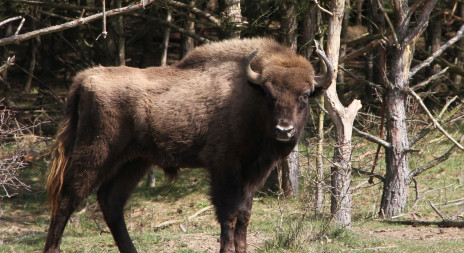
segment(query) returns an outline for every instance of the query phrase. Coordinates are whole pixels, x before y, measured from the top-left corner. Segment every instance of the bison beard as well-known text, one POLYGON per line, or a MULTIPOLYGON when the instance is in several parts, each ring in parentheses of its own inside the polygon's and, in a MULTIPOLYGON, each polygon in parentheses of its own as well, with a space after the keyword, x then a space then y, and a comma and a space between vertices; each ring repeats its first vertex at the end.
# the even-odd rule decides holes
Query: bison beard
POLYGON ((175 66, 140 69, 127 67, 97 67, 80 72, 75 78, 67 99, 64 118, 53 151, 53 160, 47 185, 52 214, 44 252, 58 252, 63 232, 69 218, 85 197, 95 190, 106 222, 121 252, 137 252, 128 234, 122 210, 131 193, 152 163, 165 168, 167 175, 174 177, 178 168, 205 167, 211 174, 211 197, 221 229, 221 252, 246 252, 246 234, 251 212, 253 194, 264 182, 274 165, 289 154, 296 144, 306 122, 308 99, 326 89, 333 75, 333 70, 326 57, 322 57, 329 70, 322 76, 315 76, 310 63, 287 48, 269 39, 257 38, 242 40, 231 40, 205 45, 195 49, 184 59, 175 66))

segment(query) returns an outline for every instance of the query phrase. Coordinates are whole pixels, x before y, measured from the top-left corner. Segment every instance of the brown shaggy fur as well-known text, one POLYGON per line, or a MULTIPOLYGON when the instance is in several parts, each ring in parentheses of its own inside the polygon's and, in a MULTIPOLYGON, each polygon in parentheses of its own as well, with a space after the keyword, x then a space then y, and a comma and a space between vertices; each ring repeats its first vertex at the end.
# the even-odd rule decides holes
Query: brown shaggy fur
POLYGON ((98 188, 98 198, 106 221, 120 250, 124 252, 134 252, 135 248, 131 241, 124 223, 123 208, 130 194, 152 163, 163 167, 168 175, 174 176, 180 167, 206 167, 211 175, 211 196, 221 228, 221 252, 246 252, 246 230, 251 213, 252 195, 264 182, 273 166, 290 152, 296 144, 306 122, 308 95, 314 92, 313 69, 307 60, 270 39, 257 39, 231 40, 202 46, 194 50, 178 64, 170 67, 154 67, 143 69, 124 67, 97 67, 80 72, 75 78, 67 99, 65 116, 54 147, 48 183, 48 196, 52 209, 52 217, 44 251, 53 252, 58 250, 64 228, 71 214, 88 194, 98 188), (261 50, 250 64, 253 70, 262 74, 264 82, 260 85, 249 83, 245 73, 246 57, 257 49, 261 50), (276 132, 294 126, 292 133, 282 133, 292 137, 284 141, 278 138, 276 132))

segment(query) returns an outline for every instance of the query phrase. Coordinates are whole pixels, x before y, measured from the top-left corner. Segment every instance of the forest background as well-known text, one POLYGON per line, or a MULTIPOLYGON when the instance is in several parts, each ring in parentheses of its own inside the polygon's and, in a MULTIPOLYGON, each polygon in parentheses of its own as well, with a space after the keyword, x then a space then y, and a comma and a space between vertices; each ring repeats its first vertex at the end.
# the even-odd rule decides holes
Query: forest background
MULTIPOLYGON (((213 41, 236 37, 243 38, 261 36, 272 37, 313 61, 314 40, 320 43, 338 70, 336 79, 324 98, 312 104, 305 134, 296 150, 280 167, 257 198, 252 217, 251 248, 265 252, 282 249, 296 252, 358 250, 400 251, 436 248, 435 252, 450 252, 463 247, 458 243, 464 225, 460 216, 464 208, 462 184, 462 138, 464 54, 464 3, 458 0, 386 1, 366 0, 300 1, 284 0, 238 1, 231 0, 161 1, 85 0, 59 1, 4 0, 0 4, 0 107, 1 111, 0 154, 0 249, 16 252, 38 250, 43 245, 48 216, 43 187, 50 159, 48 152, 58 127, 67 90, 78 71, 97 65, 109 66, 124 65, 136 67, 160 66, 177 62, 196 46, 213 41), (422 240, 422 245, 411 245, 410 240, 422 240), (414 229, 408 225, 423 225, 432 227, 414 229), (363 238, 366 233, 373 235, 373 239, 363 238)), ((155 252, 167 245, 166 252, 192 252, 216 249, 218 231, 207 197, 206 177, 201 170, 186 171, 175 185, 163 185, 162 174, 150 173, 146 185, 141 185, 126 210, 132 231, 144 251, 155 252), (199 245, 191 241, 206 242, 199 245)), ((99 215, 95 199, 91 198, 66 229, 73 239, 64 242, 65 249, 89 250, 95 247, 115 249, 99 215)))

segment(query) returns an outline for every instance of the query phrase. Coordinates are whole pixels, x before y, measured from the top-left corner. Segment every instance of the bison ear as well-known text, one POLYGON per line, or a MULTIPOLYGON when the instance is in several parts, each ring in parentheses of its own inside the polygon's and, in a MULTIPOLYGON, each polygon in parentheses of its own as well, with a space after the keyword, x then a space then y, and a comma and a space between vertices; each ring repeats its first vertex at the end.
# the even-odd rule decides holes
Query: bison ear
POLYGON ((263 81, 262 80, 262 74, 260 74, 252 70, 250 64, 251 66, 251 62, 256 55, 259 51, 260 50, 256 50, 247 57, 246 62, 246 68, 245 68, 247 79, 252 83, 259 85, 261 85, 263 81))
POLYGON ((327 89, 330 85, 334 76, 334 68, 332 64, 325 54, 320 48, 320 46, 316 41, 316 54, 317 52, 319 58, 324 62, 325 67, 322 75, 318 76, 315 76, 314 80, 315 82, 315 89, 316 91, 319 87, 323 90, 327 89))

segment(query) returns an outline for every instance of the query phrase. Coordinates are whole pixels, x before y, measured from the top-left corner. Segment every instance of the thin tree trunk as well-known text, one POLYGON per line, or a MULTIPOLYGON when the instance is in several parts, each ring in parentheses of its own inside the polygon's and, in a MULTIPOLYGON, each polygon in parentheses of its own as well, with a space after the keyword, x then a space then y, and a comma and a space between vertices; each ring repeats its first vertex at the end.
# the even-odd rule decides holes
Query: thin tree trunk
MULTIPOLYGON (((456 50, 456 58, 455 62, 456 66, 462 69, 464 66, 464 40, 461 39, 458 43, 458 45, 455 50, 456 50)), ((462 75, 456 74, 452 74, 455 89, 457 93, 461 93, 463 89, 462 78, 463 80, 462 75)), ((460 3, 458 8, 459 8, 458 12, 459 17, 464 18, 464 3, 460 3)))
MULTIPOLYGON (((353 122, 358 111, 361 107, 361 101, 355 100, 346 108, 341 104, 336 91, 336 75, 325 94, 326 101, 325 105, 336 128, 336 143, 331 171, 332 198, 331 199, 331 212, 336 226, 342 228, 350 228, 351 222, 351 194, 350 190, 351 176, 351 154, 352 150, 351 145, 352 130, 353 122)), ((333 15, 329 19, 327 54, 337 71, 338 65, 340 42, 340 38, 345 5, 345 0, 333 0, 331 6, 333 15)))
MULTIPOLYGON (((316 214, 322 214, 323 194, 324 178, 323 155, 324 131, 324 118, 325 112, 320 109, 318 119, 318 142, 317 146, 316 169, 316 187, 315 208, 316 214)), ((324 105, 324 99, 322 96, 320 99, 322 107, 324 105)))
MULTIPOLYGON (((395 47, 390 47, 392 54, 390 79, 392 82, 393 87, 386 90, 386 105, 387 109, 386 116, 386 121, 387 141, 391 144, 391 148, 386 150, 386 172, 384 185, 380 209, 380 215, 386 217, 391 217, 402 212, 406 206, 409 182, 408 153, 409 145, 407 133, 406 116, 407 107, 406 102, 407 96, 403 90, 404 88, 409 87, 409 74, 414 48, 414 43, 408 44, 403 43, 395 47)), ((402 24, 406 18, 407 4, 399 0, 394 0, 394 8, 396 35, 399 41, 403 41, 410 28, 402 24)))
MULTIPOLYGON (((117 38, 118 50, 118 65, 121 66, 125 66, 125 39, 124 28, 123 15, 119 15, 117 18, 116 25, 117 38)), ((116 7, 121 9, 122 5, 122 0, 116 0, 116 7)))
POLYGON ((281 19, 281 39, 283 43, 287 45, 296 53, 297 47, 297 15, 296 8, 297 10, 296 2, 291 0, 284 0, 280 7, 281 19))
MULTIPOLYGON (((168 51, 170 32, 170 28, 166 26, 163 39, 163 49, 161 59, 160 66, 167 66, 167 61, 168 51)), ((171 13, 168 9, 166 19, 167 22, 171 22, 171 13)))
MULTIPOLYGON (((182 38, 183 39, 182 44, 182 55, 184 56, 194 48, 194 39, 188 36, 183 35, 182 38)), ((194 33, 195 31, 195 22, 194 22, 191 20, 187 20, 185 23, 185 29, 190 32, 194 33)), ((195 7, 196 1, 191 1, 189 4, 190 7, 195 7)), ((190 13, 190 17, 193 19, 195 17, 193 13, 190 13)))
MULTIPOLYGON (((281 187, 285 196, 293 196, 298 194, 298 190, 299 166, 299 158, 298 143, 289 156, 282 162, 280 167, 281 171, 282 178, 281 179, 282 183, 281 187)), ((281 13, 282 17, 281 22, 281 34, 283 35, 282 39, 283 43, 287 45, 296 53, 297 47, 297 30, 296 7, 296 3, 290 0, 284 2, 281 7, 281 13)))
POLYGON ((300 50, 301 54, 309 60, 313 52, 313 48, 311 44, 315 38, 316 30, 320 23, 318 17, 319 12, 317 7, 312 1, 309 5, 309 9, 305 10, 302 25, 302 39, 301 43, 302 47, 300 50))
MULTIPOLYGON (((24 89, 26 93, 30 93, 32 88, 32 82, 35 69, 37 52, 41 41, 39 36, 36 39, 31 41, 31 48, 29 64, 28 71, 29 73, 26 80, 24 89)), ((35 31, 37 28, 37 19, 33 19, 33 24, 32 26, 35 31)), ((36 8, 33 12, 34 13, 38 15, 39 15, 36 8)), ((40 18, 39 16, 36 18, 40 18)))
POLYGON ((223 33, 221 37, 224 39, 227 38, 239 38, 240 36, 240 30, 242 22, 242 20, 240 0, 222 0, 221 4, 223 9, 226 16, 224 21, 223 22, 223 26, 225 27, 223 33))

